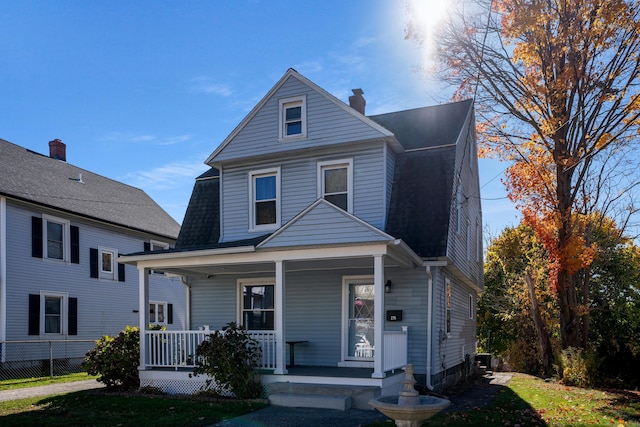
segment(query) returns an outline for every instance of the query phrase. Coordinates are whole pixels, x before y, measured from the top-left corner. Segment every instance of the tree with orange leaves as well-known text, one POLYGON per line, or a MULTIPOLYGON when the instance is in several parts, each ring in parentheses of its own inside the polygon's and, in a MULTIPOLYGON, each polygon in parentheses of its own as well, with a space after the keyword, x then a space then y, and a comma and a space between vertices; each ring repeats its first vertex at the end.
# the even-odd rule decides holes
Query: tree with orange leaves
MULTIPOLYGON (((437 51, 442 79, 457 87, 456 97, 474 97, 479 121, 477 132, 481 145, 481 153, 510 163, 504 179, 508 194, 549 254, 550 285, 557 295, 563 347, 583 347, 586 343, 589 325, 589 267, 598 253, 598 246, 588 238, 586 217, 596 212, 616 219, 622 230, 636 210, 633 203, 633 193, 639 181, 635 150, 640 124, 640 5, 633 0, 481 0, 473 7, 453 17, 443 25, 437 38, 437 51)), ((422 41, 422 28, 410 21, 407 30, 407 38, 422 41)))

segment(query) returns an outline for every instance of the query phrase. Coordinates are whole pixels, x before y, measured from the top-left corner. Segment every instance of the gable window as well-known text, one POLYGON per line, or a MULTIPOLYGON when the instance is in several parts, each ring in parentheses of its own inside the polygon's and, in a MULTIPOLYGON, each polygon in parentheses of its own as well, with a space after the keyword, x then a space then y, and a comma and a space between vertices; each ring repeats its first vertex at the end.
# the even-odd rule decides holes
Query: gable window
POLYGON ((352 159, 343 160, 318 163, 318 197, 322 197, 328 201, 348 212, 352 212, 352 159))
POLYGON ((280 210, 279 195, 280 191, 279 168, 267 170, 257 171, 250 173, 250 197, 251 201, 250 206, 250 229, 255 230, 270 229, 278 227, 280 222, 280 210))
POLYGON ((279 102, 279 139, 297 138, 306 136, 306 97, 304 96, 282 99, 279 102))
POLYGON ((269 281, 252 281, 250 282, 244 282, 240 284, 240 289, 242 301, 241 310, 241 324, 248 330, 274 330, 275 313, 274 296, 274 285, 269 281))
POLYGON ((42 291, 38 294, 29 294, 29 318, 28 327, 29 335, 38 335, 42 334, 53 335, 77 335, 77 298, 69 298, 67 293, 63 292, 42 291))

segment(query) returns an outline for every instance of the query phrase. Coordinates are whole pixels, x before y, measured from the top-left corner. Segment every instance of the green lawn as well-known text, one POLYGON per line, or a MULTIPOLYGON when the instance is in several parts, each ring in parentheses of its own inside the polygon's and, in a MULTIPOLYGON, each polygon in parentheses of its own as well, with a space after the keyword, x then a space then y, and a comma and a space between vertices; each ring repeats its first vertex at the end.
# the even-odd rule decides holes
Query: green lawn
MULTIPOLYGON (((640 392, 609 392, 571 387, 555 383, 549 383, 531 376, 515 374, 513 378, 499 393, 494 404, 488 407, 464 412, 440 414, 424 423, 423 426, 447 426, 451 427, 466 426, 517 426, 521 427, 536 426, 563 427, 595 426, 636 427, 640 426, 640 392)), ((374 426, 394 426, 391 422, 377 424, 374 426)))
POLYGON ((265 407, 266 403, 237 402, 233 401, 213 402, 191 399, 178 399, 159 396, 127 396, 83 391, 63 395, 24 399, 4 402, 0 402, 0 423, 3 427, 12 426, 111 426, 125 425, 146 426, 201 426, 208 425, 265 407))
POLYGON ((58 383, 86 380, 89 379, 95 379, 97 376, 90 376, 85 372, 77 373, 52 377, 38 377, 17 379, 5 380, 0 381, 0 391, 20 388, 33 387, 58 383))

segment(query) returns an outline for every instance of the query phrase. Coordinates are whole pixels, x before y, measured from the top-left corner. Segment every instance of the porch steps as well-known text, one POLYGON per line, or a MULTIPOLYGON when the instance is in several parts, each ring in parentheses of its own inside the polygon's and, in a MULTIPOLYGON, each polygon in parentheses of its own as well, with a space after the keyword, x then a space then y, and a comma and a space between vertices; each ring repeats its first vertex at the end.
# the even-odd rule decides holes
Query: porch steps
POLYGON ((372 410, 372 408, 368 403, 371 398, 380 396, 380 388, 369 386, 350 386, 281 382, 268 384, 268 392, 270 404, 278 406, 316 408, 346 410, 351 408, 372 410))

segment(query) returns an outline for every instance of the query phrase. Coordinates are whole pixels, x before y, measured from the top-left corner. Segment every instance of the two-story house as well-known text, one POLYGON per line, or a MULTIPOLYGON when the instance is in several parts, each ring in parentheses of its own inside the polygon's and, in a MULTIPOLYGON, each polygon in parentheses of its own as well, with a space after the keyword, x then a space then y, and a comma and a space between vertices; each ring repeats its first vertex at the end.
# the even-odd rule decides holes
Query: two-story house
MULTIPOLYGON (((63 366, 78 366, 87 351, 95 346, 95 340, 104 335, 115 335, 127 325, 138 325, 140 311, 137 270, 132 267, 118 264, 116 260, 121 253, 173 247, 180 225, 173 219, 143 191, 80 168, 66 162, 66 145, 59 140, 49 141, 49 157, 0 139, 0 371, 14 375, 29 374, 29 368, 49 367, 50 355, 63 366)), ((173 329, 186 329, 186 287, 180 283, 180 277, 169 277, 158 271, 150 273, 151 290, 145 303, 146 321, 173 329)))
MULTIPOLYGON (((422 385, 438 391, 470 371, 476 344, 475 302, 483 287, 481 217, 473 103, 468 101, 366 117, 362 90, 355 90, 348 106, 291 68, 205 161, 212 168, 197 179, 175 249, 155 253, 135 253, 120 258, 121 262, 138 266, 142 307, 147 299, 147 269, 160 269, 184 276, 190 290, 190 325, 218 329, 232 321, 242 324, 263 344, 263 383, 268 384, 271 403, 286 404, 285 394, 311 392, 304 384, 338 387, 322 394, 346 396, 340 405, 367 408, 367 398, 358 393, 365 390, 375 395, 396 393, 402 386, 401 368, 411 362, 422 385)), ((146 330, 141 341, 141 383, 176 392, 196 391, 200 378, 189 378, 189 368, 197 343, 207 331, 195 330, 171 334, 146 330)))

